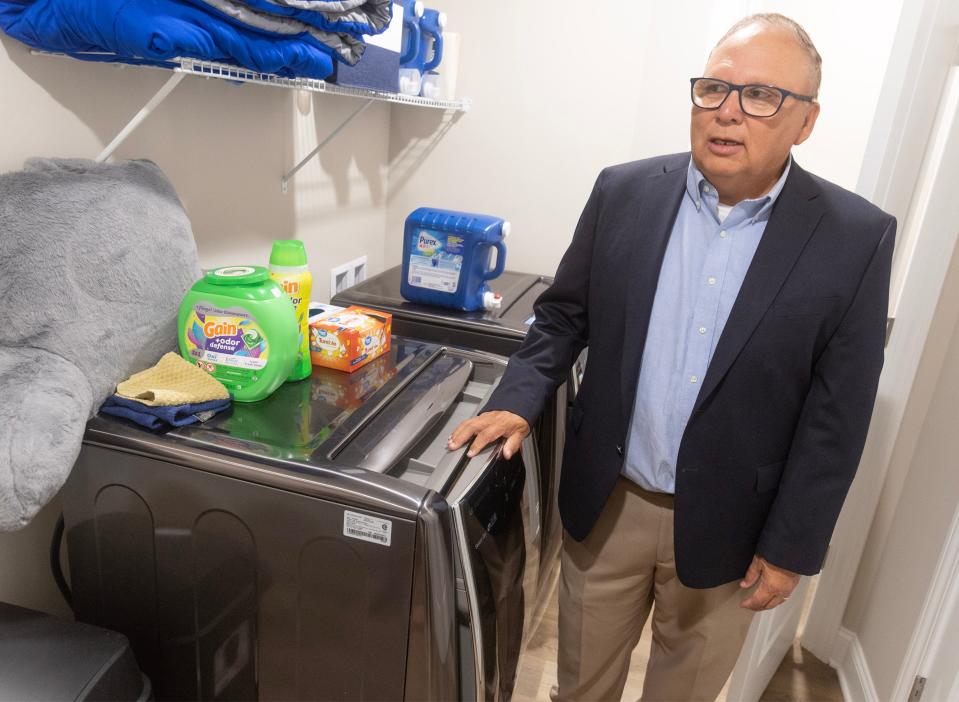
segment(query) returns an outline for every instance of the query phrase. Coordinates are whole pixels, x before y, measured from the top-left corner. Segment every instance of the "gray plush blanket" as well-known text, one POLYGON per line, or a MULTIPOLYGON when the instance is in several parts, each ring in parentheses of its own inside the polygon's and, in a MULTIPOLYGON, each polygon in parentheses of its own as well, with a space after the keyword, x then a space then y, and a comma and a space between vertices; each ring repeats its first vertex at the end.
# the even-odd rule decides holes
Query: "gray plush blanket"
POLYGON ((91 161, 31 159, 22 171, 0 175, 0 452, 0 531, 23 528, 63 484, 78 454, 86 421, 121 380, 155 363, 163 353, 176 347, 175 316, 182 295, 200 274, 191 226, 171 184, 156 165, 143 160, 100 165, 91 161))

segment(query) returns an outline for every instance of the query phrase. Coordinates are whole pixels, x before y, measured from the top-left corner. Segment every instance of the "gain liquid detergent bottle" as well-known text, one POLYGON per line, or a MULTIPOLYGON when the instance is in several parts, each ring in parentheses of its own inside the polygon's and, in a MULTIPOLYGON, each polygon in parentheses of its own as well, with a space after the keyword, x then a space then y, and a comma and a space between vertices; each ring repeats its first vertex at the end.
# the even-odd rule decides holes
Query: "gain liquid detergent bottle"
POLYGON ((309 304, 312 286, 312 277, 307 265, 306 253, 302 240, 275 240, 273 245, 270 257, 270 277, 280 285, 290 298, 295 308, 299 333, 299 341, 297 349, 297 355, 292 372, 287 380, 296 381, 310 377, 312 370, 312 365, 309 344, 309 304))
POLYGON ((238 402, 252 402, 266 398, 288 378, 296 361, 299 335, 295 310, 289 297, 277 283, 271 280, 267 269, 259 266, 230 266, 210 270, 186 292, 179 310, 178 321, 180 354, 187 360, 210 373, 227 387, 233 399, 238 402))

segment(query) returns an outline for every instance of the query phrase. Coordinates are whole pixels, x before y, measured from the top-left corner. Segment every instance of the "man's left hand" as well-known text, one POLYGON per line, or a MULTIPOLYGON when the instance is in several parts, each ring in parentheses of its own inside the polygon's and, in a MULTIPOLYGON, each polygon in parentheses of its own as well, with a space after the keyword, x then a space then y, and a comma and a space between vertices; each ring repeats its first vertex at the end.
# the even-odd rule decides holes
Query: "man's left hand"
POLYGON ((791 571, 772 565, 760 555, 755 554, 744 578, 740 583, 740 587, 744 589, 749 588, 759 581, 757 589, 747 598, 740 603, 741 607, 756 611, 771 610, 784 602, 788 598, 799 582, 801 576, 791 571))

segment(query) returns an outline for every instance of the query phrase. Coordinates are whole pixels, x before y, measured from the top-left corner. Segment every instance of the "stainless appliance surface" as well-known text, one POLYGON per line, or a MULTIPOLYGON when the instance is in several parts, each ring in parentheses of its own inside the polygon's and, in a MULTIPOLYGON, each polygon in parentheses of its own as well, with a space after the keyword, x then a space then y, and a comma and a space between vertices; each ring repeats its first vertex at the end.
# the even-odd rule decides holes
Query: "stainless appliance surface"
POLYGON ((391 352, 352 374, 316 367, 308 380, 286 384, 264 402, 235 405, 203 424, 155 434, 118 419, 96 417, 89 423, 81 455, 62 494, 75 607, 79 619, 126 633, 140 664, 153 681, 157 699, 434 699, 510 699, 519 652, 531 629, 540 573, 540 474, 533 440, 509 461, 490 448, 473 458, 444 448, 452 427, 475 413, 499 381, 505 358, 394 336, 391 352))
POLYGON ((525 337, 533 318, 533 303, 552 283, 552 278, 540 275, 506 271, 491 283, 494 290, 502 295, 501 309, 465 312, 408 302, 401 296, 400 289, 402 266, 396 266, 337 294, 331 302, 336 305, 358 305, 372 307, 394 314, 394 325, 398 323, 402 330, 393 329, 398 333, 411 337, 458 345, 508 356, 516 350, 525 337))
MULTIPOLYGON (((551 277, 508 270, 491 282, 493 289, 502 295, 502 307, 497 310, 465 312, 407 302, 400 293, 402 267, 396 266, 337 294, 331 302, 337 306, 360 305, 388 312, 393 315, 393 328, 396 333, 437 343, 509 356, 519 348, 534 320, 533 303, 552 283, 551 277)), ((570 372, 570 379, 549 400, 533 431, 536 440, 523 450, 535 453, 540 470, 541 538, 542 565, 537 590, 534 621, 538 622, 547 605, 558 574, 562 529, 558 509, 559 476, 565 435, 567 410, 575 395, 584 367, 586 356, 585 350, 570 372)))

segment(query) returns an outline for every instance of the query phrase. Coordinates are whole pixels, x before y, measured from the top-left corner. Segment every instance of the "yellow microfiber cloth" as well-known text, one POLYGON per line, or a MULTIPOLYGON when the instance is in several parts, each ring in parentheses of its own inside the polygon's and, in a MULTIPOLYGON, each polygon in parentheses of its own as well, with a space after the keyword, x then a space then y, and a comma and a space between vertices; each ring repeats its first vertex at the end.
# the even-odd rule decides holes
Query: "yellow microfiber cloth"
POLYGON ((163 356, 155 366, 135 374, 117 386, 117 395, 129 399, 135 400, 149 406, 173 406, 200 403, 216 400, 229 399, 229 393, 225 386, 212 376, 190 363, 174 352, 169 352, 163 356))

